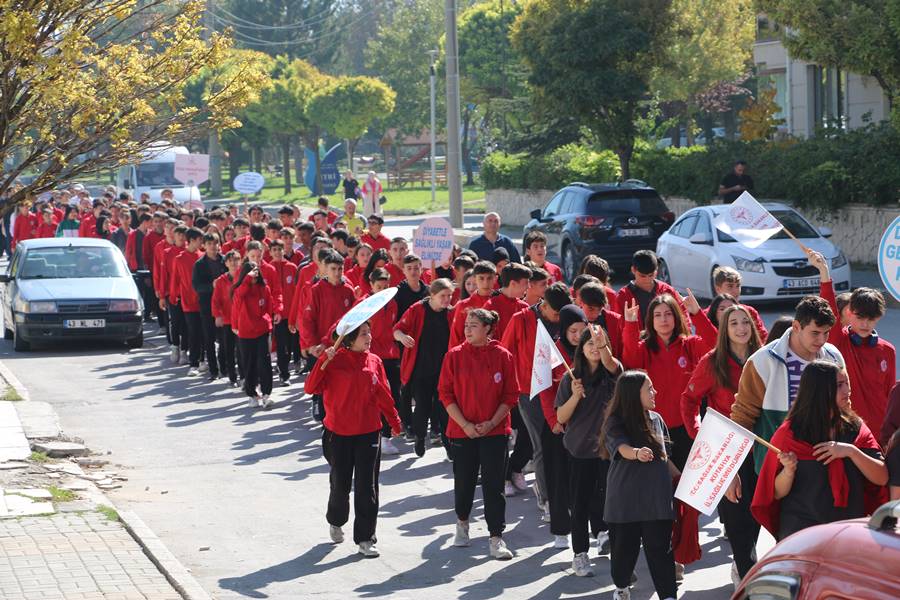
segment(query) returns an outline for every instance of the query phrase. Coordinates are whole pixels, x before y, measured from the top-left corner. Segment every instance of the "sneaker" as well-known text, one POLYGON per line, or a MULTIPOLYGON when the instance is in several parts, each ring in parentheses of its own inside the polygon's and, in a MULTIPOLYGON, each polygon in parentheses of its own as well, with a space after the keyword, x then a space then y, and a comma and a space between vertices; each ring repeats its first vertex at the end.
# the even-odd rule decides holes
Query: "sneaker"
POLYGON ((176 346, 172 345, 170 352, 170 361, 175 364, 178 364, 180 359, 180 349, 176 346))
POLYGON ((333 525, 330 525, 329 530, 329 534, 331 539, 333 543, 338 544, 344 542, 344 534, 341 527, 333 525))
POLYGON ((194 367, 193 367, 191 368, 190 368, 187 374, 188 377, 196 377, 200 375, 200 372, 198 368, 194 367))
POLYGON ((399 450, 394 444, 391 439, 386 437, 382 437, 381 442, 381 451, 383 455, 395 455, 399 454, 399 450))
POLYGON ((236 380, 229 380, 229 386, 233 388, 238 388, 240 387, 240 383, 236 380))
POLYGON ((440 432, 432 432, 430 436, 430 441, 432 446, 441 446, 443 443, 440 432))
POLYGON ((591 568, 587 552, 576 553, 573 559, 572 566, 574 575, 581 577, 593 577, 594 574, 591 568))
POLYGON ((282 386, 287 387, 291 386, 291 382, 290 377, 285 377, 287 378, 281 378, 281 382, 282 386))
POLYGON ((501 537, 490 537, 490 553, 491 557, 500 560, 509 560, 513 558, 513 553, 510 551, 501 537))
POLYGON ((610 552, 610 543, 609 536, 608 532, 600 532, 597 537, 598 555, 601 556, 608 555, 610 552))
POLYGON ((554 537, 553 548, 558 549, 567 549, 569 546, 568 536, 564 535, 555 535, 554 537))
POLYGON ((259 405, 259 398, 257 397, 250 397, 248 403, 248 407, 251 408, 257 408, 259 405))
POLYGON ((741 582, 741 578, 737 567, 736 562, 733 561, 731 565, 731 571, 730 573, 732 582, 735 589, 736 590, 739 586, 741 582))
POLYGON ((269 410, 274 406, 274 402, 267 393, 261 396, 260 406, 265 410, 269 410))
POLYGON ((616 588, 613 593, 613 600, 631 600, 630 594, 630 590, 627 588, 616 588))
POLYGON ((411 428, 407 426, 404 426, 404 431, 403 435, 404 441, 411 443, 415 442, 415 435, 411 432, 411 428))
POLYGON ((210 382, 216 381, 219 377, 219 373, 210 373, 207 378, 210 382))
POLYGON ((184 365, 189 363, 189 358, 188 353, 189 352, 185 351, 180 353, 178 364, 180 365, 184 365))
POLYGON ((528 485, 523 474, 514 472, 511 476, 511 481, 517 490, 521 491, 525 491, 528 489, 528 485))
POLYGON ((209 367, 207 363, 205 362, 201 362, 198 368, 198 369, 200 373, 205 373, 209 371, 209 367))
POLYGON ((375 546, 375 541, 363 541, 358 546, 358 553, 362 555, 366 558, 374 558, 380 555, 378 550, 375 546))
POLYGON ((426 448, 425 447, 425 438, 417 437, 415 441, 415 454, 419 457, 423 457, 425 453, 426 448))
POLYGON ((675 561, 675 578, 676 582, 683 582, 684 580, 685 568, 684 564, 675 561))
POLYGON ((458 547, 467 547, 470 545, 469 530, 469 526, 468 522, 458 521, 457 520, 455 538, 454 536, 453 546, 458 547))
POLYGON ((541 521, 544 523, 551 523, 552 519, 551 515, 549 511, 549 510, 542 509, 541 512, 541 521))
POLYGON ((517 495, 517 489, 510 481, 506 481, 504 489, 504 495, 507 497, 511 497, 517 495))

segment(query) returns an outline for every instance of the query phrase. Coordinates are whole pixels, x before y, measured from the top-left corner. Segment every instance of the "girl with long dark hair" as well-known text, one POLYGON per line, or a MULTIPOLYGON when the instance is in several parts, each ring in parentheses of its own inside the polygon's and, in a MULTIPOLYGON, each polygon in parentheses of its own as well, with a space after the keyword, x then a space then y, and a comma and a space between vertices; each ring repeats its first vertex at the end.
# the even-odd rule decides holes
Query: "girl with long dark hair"
POLYGON ((852 410, 849 378, 845 369, 829 361, 817 360, 807 365, 802 374, 796 397, 783 424, 772 434, 771 443, 782 451, 778 454, 769 451, 764 459, 751 507, 754 516, 778 541, 809 526, 841 520, 863 517, 877 504, 878 489, 888 483, 888 475, 878 443, 864 422, 852 410))
POLYGON ((650 378, 644 371, 627 371, 618 377, 612 399, 609 403, 600 436, 600 454, 610 460, 606 487, 607 493, 603 516, 609 527, 611 552, 611 574, 615 585, 614 600, 628 600, 630 596, 629 586, 635 565, 642 546, 658 597, 663 600, 676 598, 675 564, 671 541, 674 515, 672 479, 681 474, 670 459, 668 432, 662 416, 655 412, 657 393, 650 378))
POLYGON ((244 390, 249 398, 249 407, 269 409, 273 403, 270 397, 273 385, 269 341, 275 308, 268 283, 264 280, 257 263, 247 260, 242 266, 236 281, 232 287, 232 326, 238 339, 238 346, 244 371, 244 390))
POLYGON ((383 249, 377 249, 371 255, 359 281, 358 287, 360 296, 368 295, 372 292, 370 282, 371 272, 378 268, 384 268, 390 261, 390 257, 387 251, 383 249))

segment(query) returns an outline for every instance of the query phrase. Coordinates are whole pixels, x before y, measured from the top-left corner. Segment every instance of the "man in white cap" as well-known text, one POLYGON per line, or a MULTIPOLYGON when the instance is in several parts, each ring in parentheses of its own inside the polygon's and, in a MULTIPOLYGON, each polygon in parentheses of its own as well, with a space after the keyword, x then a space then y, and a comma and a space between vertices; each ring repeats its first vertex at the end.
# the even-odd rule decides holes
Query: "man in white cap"
POLYGON ((344 202, 344 206, 345 210, 339 221, 344 223, 351 234, 357 237, 361 236, 366 227, 366 220, 360 215, 356 213, 357 203, 355 199, 347 198, 344 202))

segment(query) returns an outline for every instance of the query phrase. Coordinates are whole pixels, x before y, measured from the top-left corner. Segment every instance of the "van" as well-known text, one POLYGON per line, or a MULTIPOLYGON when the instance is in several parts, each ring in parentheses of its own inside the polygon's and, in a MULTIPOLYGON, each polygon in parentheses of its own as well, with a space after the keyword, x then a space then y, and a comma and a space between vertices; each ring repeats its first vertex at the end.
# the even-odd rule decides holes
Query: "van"
POLYGON ((152 202, 159 202, 162 190, 169 189, 173 192, 175 201, 186 207, 203 207, 198 186, 189 186, 177 180, 174 176, 175 155, 190 153, 185 146, 174 146, 167 142, 157 142, 145 151, 138 162, 120 167, 117 176, 117 187, 132 194, 135 200, 139 200, 142 193, 148 193, 152 202))

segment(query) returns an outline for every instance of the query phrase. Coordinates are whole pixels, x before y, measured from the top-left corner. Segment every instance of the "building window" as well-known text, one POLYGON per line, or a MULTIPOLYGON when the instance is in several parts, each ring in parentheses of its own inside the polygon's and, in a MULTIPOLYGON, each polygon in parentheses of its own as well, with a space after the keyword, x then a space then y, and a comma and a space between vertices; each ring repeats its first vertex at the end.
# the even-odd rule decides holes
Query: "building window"
POLYGON ((846 73, 835 68, 812 65, 810 69, 810 81, 812 90, 814 126, 826 128, 846 128, 846 115, 844 107, 846 88, 846 73))
POLYGON ((779 119, 786 119, 787 111, 787 94, 786 73, 784 69, 777 69, 779 70, 765 71, 761 72, 758 79, 758 87, 760 91, 775 89, 774 101, 780 109, 773 116, 779 119))
POLYGON ((780 38, 780 26, 763 13, 757 16, 756 23, 756 41, 761 42, 772 41, 780 38))

